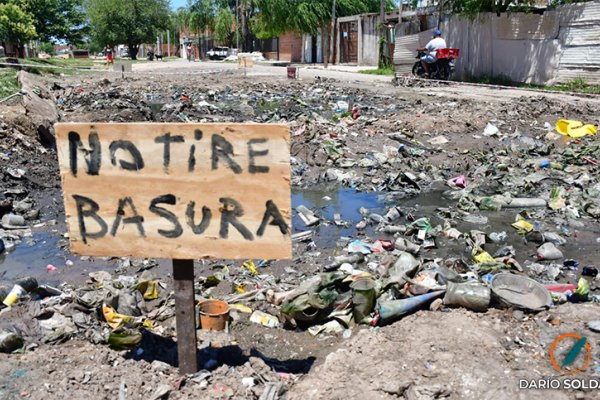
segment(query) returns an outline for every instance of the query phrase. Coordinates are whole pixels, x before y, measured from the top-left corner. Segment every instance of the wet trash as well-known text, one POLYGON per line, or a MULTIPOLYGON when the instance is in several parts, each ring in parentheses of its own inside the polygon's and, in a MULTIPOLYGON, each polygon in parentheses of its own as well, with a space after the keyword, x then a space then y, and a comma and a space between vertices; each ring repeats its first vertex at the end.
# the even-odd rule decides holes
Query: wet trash
POLYGON ((359 278, 350 284, 350 288, 352 289, 352 293, 353 312, 354 320, 358 323, 362 322, 374 309, 376 300, 376 295, 375 282, 370 278, 359 278))
POLYGON ((372 252, 371 247, 371 245, 365 243, 360 240, 356 240, 348 244, 347 252, 352 253, 356 253, 369 254, 372 252))
POLYGON ((25 227, 26 225, 24 217, 14 214, 4 214, 6 215, 2 216, 1 223, 3 228, 8 229, 21 229, 25 227))
POLYGON ((400 237, 395 241, 394 246, 394 248, 398 250, 408 252, 414 255, 418 254, 421 248, 420 246, 414 243, 413 243, 407 239, 400 237))
POLYGON ((301 241, 299 242, 307 241, 311 240, 313 231, 302 231, 304 232, 299 232, 292 234, 291 239, 292 237, 292 241, 301 241))
POLYGON ((136 348, 141 342, 142 338, 142 333, 135 331, 128 331, 124 332, 112 332, 107 335, 107 340, 109 347, 115 350, 128 350, 136 348))
POLYGON ((462 175, 452 178, 447 182, 449 186, 451 186, 461 188, 465 188, 466 186, 466 179, 464 175, 462 175))
POLYGON ((569 301, 576 302, 584 301, 582 302, 588 301, 590 290, 590 282, 583 277, 579 279, 577 287, 571 296, 569 296, 569 301))
POLYGON ((587 135, 594 135, 597 133, 597 129, 595 125, 588 124, 584 125, 581 121, 569 120, 559 120, 556 124, 556 131, 565 136, 568 136, 572 138, 579 138, 583 137, 587 135))
POLYGON ((508 235, 504 231, 502 232, 493 232, 488 235, 488 236, 492 242, 497 243, 503 242, 507 240, 508 235))
POLYGON ((580 263, 576 260, 570 259, 567 260, 564 260, 563 265, 563 269, 566 269, 572 271, 578 271, 580 263))
POLYGON ((129 328, 146 327, 150 328, 154 326, 152 321, 143 317, 136 317, 117 313, 113 308, 105 304, 102 307, 102 312, 104 319, 111 328, 115 331, 125 328, 129 328))
POLYGON ((462 219, 465 222, 470 223, 476 225, 486 225, 488 222, 488 218, 481 215, 470 214, 463 216, 462 219))
POLYGON ((491 282, 490 286, 493 293, 500 303, 509 307, 515 307, 525 309, 532 311, 540 311, 552 305, 552 298, 549 292, 544 286, 530 278, 524 276, 507 273, 500 273, 495 275, 491 282))
POLYGON ((58 270, 59 269, 51 264, 48 264, 46 267, 47 271, 49 272, 53 272, 58 270))
POLYGON ((261 311, 255 310, 250 317, 250 321, 270 328, 275 328, 279 325, 279 321, 277 317, 261 311))
POLYGON ((364 261, 364 253, 354 253, 349 255, 335 256, 333 263, 324 268, 327 270, 331 270, 336 268, 346 263, 353 264, 358 263, 364 261))
POLYGON ((37 279, 30 277, 26 277, 16 281, 15 284, 9 293, 4 297, 3 304, 6 306, 10 306, 14 303, 19 299, 36 289, 38 286, 37 279))
POLYGON ((26 173, 26 171, 22 169, 17 168, 7 167, 6 169, 6 173, 13 178, 18 179, 19 179, 23 178, 26 173))
POLYGON ((384 301, 379 301, 376 308, 377 314, 373 322, 374 325, 385 325, 395 321, 403 316, 418 310, 426 306, 435 299, 446 292, 441 290, 405 299, 384 301))
POLYGON ((557 210, 562 209, 566 207, 566 203, 565 200, 561 195, 561 190, 557 187, 553 187, 551 191, 549 203, 548 201, 548 207, 553 210, 557 210))
POLYGON ((477 264, 488 263, 494 263, 495 259, 488 253, 482 249, 480 248, 474 248, 472 254, 474 260, 477 264))
POLYGON ((310 226, 315 225, 320 222, 319 218, 317 218, 313 212, 306 207, 302 205, 301 205, 297 207, 296 208, 296 212, 297 210, 299 216, 302 220, 306 226, 310 226))
POLYGON ((0 330, 0 353, 10 353, 24 346, 24 342, 23 338, 15 333, 0 330))
POLYGON ((534 230, 534 226, 523 218, 520 215, 518 221, 512 224, 511 226, 518 230, 520 234, 525 234, 530 232, 534 230))
POLYGON ((598 269, 594 267, 583 267, 581 275, 584 276, 588 276, 594 278, 596 278, 598 275, 598 269))
POLYGON ((561 251, 555 247, 553 243, 548 242, 540 246, 537 250, 537 256, 539 260, 555 260, 562 259, 563 255, 561 251))
POLYGON ((494 125, 488 122, 483 132, 483 136, 489 137, 491 136, 495 136, 499 135, 500 132, 498 128, 494 125))
POLYGON ((461 306, 476 311, 485 312, 489 307, 491 296, 491 291, 488 287, 478 283, 465 283, 461 284, 452 282, 448 282, 447 286, 447 290, 443 300, 444 305, 461 306))

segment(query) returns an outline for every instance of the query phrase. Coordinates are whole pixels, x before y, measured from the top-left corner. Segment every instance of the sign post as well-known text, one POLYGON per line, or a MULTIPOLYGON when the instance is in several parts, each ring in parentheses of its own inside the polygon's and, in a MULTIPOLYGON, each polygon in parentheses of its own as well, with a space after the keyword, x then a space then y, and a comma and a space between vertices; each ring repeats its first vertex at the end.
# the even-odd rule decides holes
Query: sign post
POLYGON ((274 124, 227 124, 87 123, 61 123, 55 125, 59 163, 64 194, 66 216, 72 252, 79 255, 173 258, 173 270, 179 367, 182 374, 197 372, 193 259, 241 259, 254 258, 291 259, 291 215, 289 137, 287 126, 274 124))
POLYGON ((196 350, 197 346, 195 312, 194 287, 194 269, 193 260, 181 260, 173 259, 173 271, 175 302, 177 341, 179 369, 182 374, 191 374, 198 371, 197 354, 196 350))

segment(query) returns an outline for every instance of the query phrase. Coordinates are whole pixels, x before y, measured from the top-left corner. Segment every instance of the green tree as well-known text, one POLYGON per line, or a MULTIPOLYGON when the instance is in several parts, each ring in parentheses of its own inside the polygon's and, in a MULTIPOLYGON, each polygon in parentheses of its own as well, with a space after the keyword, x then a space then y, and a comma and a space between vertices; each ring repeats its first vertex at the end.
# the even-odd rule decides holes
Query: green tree
MULTIPOLYGON (((333 0, 256 0, 258 11, 252 22, 253 29, 259 38, 267 38, 277 36, 289 31, 313 35, 317 34, 318 30, 325 27, 331 22, 332 16, 333 0)), ((336 17, 346 16, 369 12, 378 12, 380 8, 380 0, 337 0, 335 5, 336 17)), ((393 2, 386 0, 387 8, 391 9, 393 2)))
POLYGON ((199 47, 201 52, 200 57, 203 58, 203 40, 205 32, 209 30, 213 31, 216 17, 216 3, 212 0, 196 0, 190 5, 189 24, 190 30, 199 36, 199 47))
POLYGON ((218 13, 216 17, 215 26, 215 37, 220 43, 227 44, 227 46, 231 47, 234 36, 234 23, 235 17, 229 8, 221 8, 218 13))
POLYGON ((54 45, 50 42, 44 42, 40 44, 39 49, 43 52, 47 54, 52 55, 54 54, 54 45))
POLYGON ((82 4, 82 0, 11 0, 16 4, 20 5, 22 9, 30 13, 34 19, 34 23, 38 37, 42 41, 52 41, 65 40, 69 43, 73 44, 80 43, 87 32, 87 27, 85 24, 85 17, 82 4))
POLYGON ((120 43, 127 44, 132 59, 136 59, 140 44, 154 42, 158 32, 166 30, 169 25, 169 0, 85 0, 85 5, 89 20, 92 38, 97 43, 103 43, 113 46, 120 43))
POLYGON ((4 43, 9 42, 15 45, 19 48, 19 51, 22 55, 24 43, 36 37, 36 33, 33 16, 14 3, 7 3, 5 4, 0 4, 0 42, 4 43))
POLYGON ((173 34, 173 43, 177 43, 177 47, 175 53, 176 55, 180 50, 180 32, 184 31, 188 31, 189 15, 189 9, 186 7, 181 7, 176 10, 170 13, 170 17, 169 28, 173 34))

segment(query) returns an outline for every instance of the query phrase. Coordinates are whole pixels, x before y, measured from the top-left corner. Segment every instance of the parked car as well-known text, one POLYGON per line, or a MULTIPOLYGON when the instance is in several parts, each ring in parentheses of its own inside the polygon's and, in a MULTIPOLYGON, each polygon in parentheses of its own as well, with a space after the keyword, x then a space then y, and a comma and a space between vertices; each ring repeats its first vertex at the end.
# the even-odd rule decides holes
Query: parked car
POLYGON ((222 60, 226 58, 229 54, 229 48, 227 47, 215 47, 206 53, 210 60, 222 60))

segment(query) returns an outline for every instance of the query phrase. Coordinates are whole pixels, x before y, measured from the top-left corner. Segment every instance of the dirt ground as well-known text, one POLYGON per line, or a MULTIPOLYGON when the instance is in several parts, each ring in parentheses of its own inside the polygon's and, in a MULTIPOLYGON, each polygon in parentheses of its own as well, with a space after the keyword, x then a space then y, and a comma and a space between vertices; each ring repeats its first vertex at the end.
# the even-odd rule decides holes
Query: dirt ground
MULTIPOLYGON (((599 318, 597 302, 561 304, 539 313, 493 308, 480 314, 461 308, 419 311, 385 327, 354 325, 342 333, 311 335, 305 328, 267 328, 248 321, 248 314, 238 311, 227 333, 198 331, 201 372, 185 377, 178 376, 174 321, 172 287, 169 261, 79 257, 69 254, 56 155, 46 118, 36 118, 36 107, 17 102, 0 107, 0 136, 3 206, 26 216, 27 227, 20 231, 2 231, 4 242, 15 245, 0 267, 0 282, 10 289, 15 279, 29 275, 69 293, 69 297, 48 306, 27 300, 0 312, 0 329, 19 332, 25 338, 25 351, 0 355, 0 398, 19 399, 97 398, 102 399, 167 398, 238 399, 503 399, 507 398, 596 399, 599 391, 519 390, 519 379, 566 378, 555 371, 549 360, 550 345, 563 333, 586 335, 591 347, 591 360, 582 377, 600 380, 600 336, 585 325, 599 318), (156 315, 157 329, 143 331, 141 345, 129 351, 110 350, 102 338, 110 331, 93 307, 85 308, 71 300, 98 283, 90 281, 89 274, 107 270, 113 280, 125 275, 160 281, 159 298, 145 304, 146 315, 156 315), (49 338, 45 323, 62 314, 74 331, 49 338), (16 177, 8 168, 24 169, 24 177, 16 177), (59 267, 57 272, 46 272, 48 262, 59 267)), ((42 90, 39 98, 55 104, 60 121, 87 122, 284 122, 290 125, 293 191, 310 204, 322 222, 309 242, 294 242, 294 260, 269 263, 254 277, 233 261, 196 262, 197 294, 230 299, 240 282, 257 289, 289 290, 322 271, 346 247, 337 240, 344 235, 363 240, 394 237, 376 231, 374 224, 363 231, 352 228, 364 218, 357 210, 376 193, 388 196, 385 201, 373 200, 371 210, 383 214, 392 204, 403 208, 405 224, 424 216, 441 225, 446 221, 461 230, 508 231, 507 243, 485 245, 490 255, 508 244, 514 246, 515 258, 530 276, 550 284, 531 268, 538 243, 509 230, 517 211, 480 212, 479 197, 508 193, 514 197, 549 197, 552 187, 559 186, 568 204, 579 211, 575 218, 569 208, 528 210, 527 218, 539 224, 539 230, 558 232, 566 238, 564 257, 580 261, 579 271, 563 270, 556 281, 576 284, 583 266, 598 267, 599 210, 590 189, 597 183, 599 148, 595 137, 569 141, 549 136, 557 119, 575 119, 598 125, 600 99, 486 88, 444 86, 396 87, 381 79, 357 82, 355 74, 309 71, 296 82, 284 78, 285 69, 256 69, 249 78, 229 68, 209 73, 187 73, 183 65, 161 76, 162 69, 128 77, 87 75, 45 78, 32 84, 42 90), (461 200, 441 198, 452 190, 445 181, 464 174, 468 183, 461 200), (349 209, 340 217, 350 222, 347 228, 336 227, 331 213, 346 204, 349 209), (225 267, 229 267, 227 278, 208 290, 205 281, 225 267), (335 110, 340 100, 358 108, 358 120, 335 110), (491 222, 471 224, 460 222, 468 214, 485 215, 491 222), (562 169, 540 169, 542 159, 562 164, 562 169), (489 123, 498 128, 498 135, 482 135, 489 123), (334 198, 331 205, 321 202, 324 194, 334 198), (431 140, 443 135, 445 141, 431 140)), ((435 248, 420 253, 422 262, 470 260, 467 243, 438 237, 435 248)), ((247 300, 248 306, 277 316, 281 311, 261 294, 247 300)), ((308 229, 295 216, 294 233, 308 229)), ((385 256, 371 255, 370 262, 385 264, 385 256)), ((591 282, 591 295, 599 294, 597 279, 591 282)))

